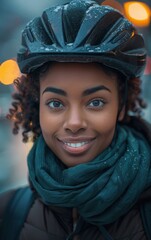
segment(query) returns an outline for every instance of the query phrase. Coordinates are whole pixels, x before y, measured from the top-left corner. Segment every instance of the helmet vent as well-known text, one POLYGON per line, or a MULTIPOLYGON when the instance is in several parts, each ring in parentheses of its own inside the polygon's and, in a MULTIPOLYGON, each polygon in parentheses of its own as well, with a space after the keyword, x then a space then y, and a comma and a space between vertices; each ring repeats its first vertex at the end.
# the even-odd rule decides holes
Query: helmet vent
POLYGON ((68 43, 73 43, 75 40, 78 32, 82 23, 83 19, 84 19, 86 10, 92 5, 95 3, 92 1, 83 1, 75 0, 77 1, 72 1, 68 4, 64 6, 63 17, 62 15, 63 22, 62 20, 64 34, 65 42, 68 43))
POLYGON ((32 29, 27 29, 27 36, 30 42, 34 42, 35 39, 33 34, 31 30, 32 29))
POLYGON ((27 34, 27 35, 30 41, 32 42, 37 41, 41 43, 41 44, 43 43, 44 45, 48 45, 52 44, 52 40, 51 39, 48 35, 47 31, 46 31, 42 22, 40 18, 35 18, 35 20, 31 22, 27 29, 26 28, 27 34))
POLYGON ((140 35, 135 34, 134 36, 129 39, 129 43, 123 46, 122 51, 130 51, 132 50, 137 52, 138 50, 139 49, 144 48, 144 41, 140 35))
POLYGON ((51 23, 48 18, 47 12, 44 12, 42 16, 41 20, 43 27, 43 31, 41 35, 44 34, 46 36, 45 39, 45 44, 52 45, 50 44, 57 43, 58 45, 58 42, 55 36, 54 32, 52 28, 51 23))

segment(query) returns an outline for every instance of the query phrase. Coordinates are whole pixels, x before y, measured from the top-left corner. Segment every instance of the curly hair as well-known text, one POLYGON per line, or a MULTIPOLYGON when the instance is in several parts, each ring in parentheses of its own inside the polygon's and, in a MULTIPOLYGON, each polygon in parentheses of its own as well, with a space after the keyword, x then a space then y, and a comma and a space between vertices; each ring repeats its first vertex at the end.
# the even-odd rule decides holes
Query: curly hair
MULTIPOLYGON (((12 96, 14 100, 12 103, 12 108, 9 109, 9 114, 6 116, 10 119, 13 120, 14 124, 13 133, 18 134, 21 126, 22 130, 23 142, 26 142, 30 140, 34 142, 38 137, 41 133, 41 130, 39 120, 39 106, 40 78, 48 69, 51 63, 47 63, 37 69, 32 73, 26 76, 23 75, 15 80, 14 84, 17 90, 12 96)), ((144 101, 140 96, 141 90, 141 80, 138 78, 134 78, 127 81, 127 94, 126 101, 121 104, 125 106, 125 115, 122 121, 122 123, 126 124, 130 122, 131 116, 136 116, 137 118, 141 118, 142 109, 146 107, 146 103, 144 101)), ((125 81, 123 81, 123 75, 117 71, 104 66, 103 65, 103 70, 108 74, 116 74, 118 78, 118 82, 119 88, 120 96, 121 100, 125 94, 125 81)))

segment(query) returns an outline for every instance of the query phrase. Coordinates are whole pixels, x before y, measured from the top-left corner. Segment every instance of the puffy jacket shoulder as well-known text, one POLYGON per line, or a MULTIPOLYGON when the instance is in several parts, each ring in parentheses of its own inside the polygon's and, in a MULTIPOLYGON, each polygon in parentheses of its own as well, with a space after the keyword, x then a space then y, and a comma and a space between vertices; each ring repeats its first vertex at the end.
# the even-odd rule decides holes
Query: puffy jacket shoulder
MULTIPOLYGON (((56 212, 55 208, 54 211, 47 206, 43 203, 37 198, 36 199, 31 207, 29 211, 23 227, 21 230, 19 239, 21 240, 25 239, 40 240, 50 240, 48 239, 57 240, 65 240, 69 232, 71 232, 70 225, 67 218, 67 222, 66 219, 66 214, 59 210, 60 211, 56 212)), ((9 203, 13 197, 16 191, 16 188, 15 190, 11 190, 7 192, 0 194, 0 225, 1 225, 6 210, 9 203)))

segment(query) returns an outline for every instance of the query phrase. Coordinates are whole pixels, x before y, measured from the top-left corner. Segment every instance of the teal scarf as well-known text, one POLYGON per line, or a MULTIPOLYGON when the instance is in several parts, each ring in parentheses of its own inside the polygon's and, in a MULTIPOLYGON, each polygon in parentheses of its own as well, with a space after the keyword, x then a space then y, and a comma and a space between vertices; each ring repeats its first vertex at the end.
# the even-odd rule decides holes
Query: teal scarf
POLYGON ((94 159, 90 162, 81 164, 70 168, 65 168, 64 166, 47 146, 42 136, 40 136, 33 146, 28 156, 28 163, 30 180, 43 202, 49 205, 53 205, 63 207, 73 207, 77 208, 80 214, 86 221, 99 227, 105 224, 111 223, 127 212, 136 202, 143 191, 151 185, 151 148, 143 136, 131 129, 125 126, 124 127, 118 126, 113 140, 109 147, 94 159))

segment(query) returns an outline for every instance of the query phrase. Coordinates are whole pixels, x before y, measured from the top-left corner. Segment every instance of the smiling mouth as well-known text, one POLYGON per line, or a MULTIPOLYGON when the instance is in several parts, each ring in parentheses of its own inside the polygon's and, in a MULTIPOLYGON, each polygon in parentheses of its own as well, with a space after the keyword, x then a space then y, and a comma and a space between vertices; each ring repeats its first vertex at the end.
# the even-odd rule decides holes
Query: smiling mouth
POLYGON ((65 142, 63 143, 70 147, 77 148, 84 146, 84 145, 89 143, 87 140, 86 142, 72 143, 65 142))
POLYGON ((93 144, 94 140, 94 139, 89 141, 73 142, 69 142, 59 141, 63 149, 67 152, 71 154, 77 155, 78 154, 82 154, 88 151, 93 144))

